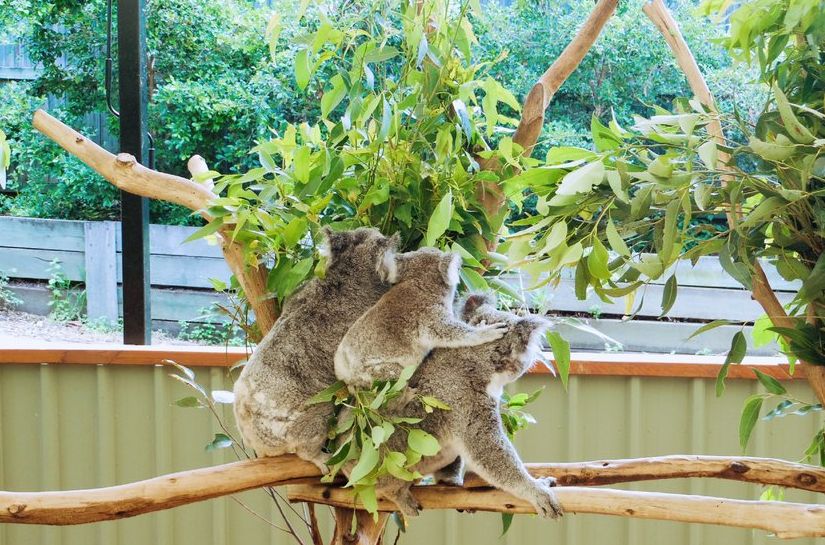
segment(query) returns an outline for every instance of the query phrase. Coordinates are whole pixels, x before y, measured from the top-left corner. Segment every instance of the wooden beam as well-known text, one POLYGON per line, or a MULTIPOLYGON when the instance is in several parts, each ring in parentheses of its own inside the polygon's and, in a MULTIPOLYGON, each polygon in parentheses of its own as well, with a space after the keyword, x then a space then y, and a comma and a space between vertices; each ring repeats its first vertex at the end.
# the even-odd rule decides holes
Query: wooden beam
MULTIPOLYGON (((587 513, 647 519, 698 523, 747 528, 757 528, 773 533, 779 538, 820 537, 825 536, 825 506, 783 502, 737 500, 703 496, 574 487, 559 487, 554 492, 567 514, 587 513)), ((454 509, 464 511, 483 511, 531 514, 536 512, 529 503, 496 489, 488 488, 471 489, 443 486, 414 487, 413 494, 424 509, 454 509)), ((288 496, 291 501, 322 503, 348 509, 356 508, 351 489, 338 488, 317 484, 288 486, 288 496)), ((379 499, 379 510, 392 512, 396 507, 390 502, 379 499)))
MULTIPOLYGON (((262 458, 182 472, 118 486, 84 490, 39 492, 0 492, 0 523, 71 525, 126 518, 266 486, 312 483, 312 487, 299 489, 292 497, 298 501, 306 498, 301 494, 311 494, 309 501, 341 507, 351 506, 352 500, 347 491, 316 485, 320 472, 315 466, 292 455, 273 458, 262 458)), ((608 460, 570 464, 529 464, 529 471, 535 476, 556 476, 560 481, 580 484, 598 484, 687 477, 710 477, 791 487, 825 492, 825 469, 769 459, 686 456, 667 457, 631 460, 608 460)), ((468 488, 446 487, 415 487, 416 496, 429 508, 456 508, 529 512, 529 507, 500 492, 478 487, 481 483, 476 477, 468 476, 468 488)), ((561 487, 563 502, 567 511, 623 515, 622 510, 629 510, 644 518, 657 518, 643 513, 654 513, 653 504, 661 497, 611 496, 607 490, 583 500, 572 500, 573 494, 561 487), (618 502, 608 509, 605 502, 611 497, 618 502)), ((814 518, 800 513, 801 508, 796 504, 771 511, 766 505, 786 505, 779 502, 746 502, 748 517, 739 518, 740 525, 788 533, 788 528, 760 526, 762 518, 785 513, 803 529, 816 520, 821 532, 825 533, 825 512, 819 506, 803 506, 814 518)), ((666 506, 683 506, 700 505, 704 508, 722 506, 726 514, 741 504, 734 501, 708 498, 695 505, 692 496, 668 496, 666 506)), ((666 519, 714 523, 715 519, 703 518, 666 519)), ((698 517, 693 511, 685 511, 685 516, 698 517)))

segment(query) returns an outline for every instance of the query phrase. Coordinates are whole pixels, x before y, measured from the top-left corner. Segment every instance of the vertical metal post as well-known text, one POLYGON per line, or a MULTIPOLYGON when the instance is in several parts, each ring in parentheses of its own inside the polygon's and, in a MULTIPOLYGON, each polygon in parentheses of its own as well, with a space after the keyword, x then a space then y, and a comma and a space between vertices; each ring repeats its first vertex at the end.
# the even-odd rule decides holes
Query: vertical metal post
MULTIPOLYGON (((145 25, 145 0, 118 0, 117 28, 118 34, 120 137, 120 152, 132 154, 142 164, 146 164, 147 157, 145 152, 147 92, 145 25)), ((149 219, 147 199, 123 192, 121 196, 122 212, 122 247, 124 344, 151 344, 150 286, 149 263, 149 219)))

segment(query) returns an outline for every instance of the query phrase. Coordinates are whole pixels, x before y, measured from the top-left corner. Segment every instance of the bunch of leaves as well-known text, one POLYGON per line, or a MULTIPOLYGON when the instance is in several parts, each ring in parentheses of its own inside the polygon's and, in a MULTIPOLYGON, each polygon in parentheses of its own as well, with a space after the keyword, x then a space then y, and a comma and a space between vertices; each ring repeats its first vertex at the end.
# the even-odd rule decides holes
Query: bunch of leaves
MULTIPOLYGON (((823 411, 822 405, 818 403, 810 403, 796 398, 789 394, 786 389, 777 379, 753 367, 754 373, 766 392, 755 394, 747 398, 740 418, 739 431, 740 445, 743 451, 747 448, 752 432, 760 416, 763 407, 767 402, 776 403, 775 407, 765 413, 761 420, 769 421, 787 416, 805 416, 823 411)), ((825 450, 821 439, 822 435, 822 429, 815 436, 805 453, 805 458, 807 462, 816 457, 818 463, 825 465, 825 450)))
POLYGON ((500 412, 505 431, 512 441, 516 433, 526 428, 531 424, 535 424, 536 420, 532 415, 524 410, 525 406, 535 401, 540 395, 544 389, 543 387, 529 394, 525 393, 518 393, 511 395, 505 392, 502 395, 500 403, 500 412))
MULTIPOLYGON (((392 406, 393 401, 404 395, 407 383, 417 367, 411 366, 404 369, 396 381, 375 381, 371 388, 351 392, 341 380, 309 399, 308 404, 333 402, 337 418, 330 429, 328 449, 332 454, 327 464, 330 468, 329 473, 322 478, 322 482, 332 482, 342 467, 351 465, 347 487, 353 487, 354 493, 367 511, 377 516, 377 503, 375 485, 379 477, 390 476, 407 481, 423 478, 414 468, 423 456, 435 456, 441 449, 436 437, 414 426, 422 421, 422 417, 404 416, 389 416, 388 408, 392 406), (402 451, 390 449, 389 438, 400 431, 406 434, 406 449, 402 451)), ((426 415, 436 410, 451 410, 448 405, 430 396, 415 396, 426 415)))
POLYGON ((50 262, 49 269, 48 290, 51 296, 48 303, 50 310, 50 318, 57 321, 83 321, 86 308, 86 291, 75 288, 65 274, 64 270, 60 261, 56 259, 50 262))
POLYGON ((9 277, 2 271, 0 271, 0 310, 12 310, 22 304, 22 300, 12 291, 9 288, 9 277))
POLYGON ((378 227, 384 234, 400 233, 402 250, 430 244, 462 253, 466 265, 461 276, 469 286, 483 290, 488 285, 478 271, 506 215, 506 210, 490 218, 480 201, 479 186, 509 176, 523 167, 520 149, 510 137, 519 102, 488 73, 491 63, 474 63, 470 47, 476 41, 468 17, 470 3, 454 4, 441 0, 417 3, 393 2, 360 6, 361 18, 345 27, 320 12, 311 32, 295 39, 301 47, 295 55, 294 75, 298 87, 321 106, 319 116, 311 122, 289 124, 272 139, 262 141, 252 150, 261 165, 242 174, 226 175, 216 180, 215 190, 222 195, 207 212, 215 219, 197 235, 206 236, 224 225, 243 246, 250 261, 272 262, 269 287, 282 300, 316 270, 314 243, 323 224, 345 229, 365 225, 378 227), (500 175, 481 168, 480 161, 502 164, 500 175))

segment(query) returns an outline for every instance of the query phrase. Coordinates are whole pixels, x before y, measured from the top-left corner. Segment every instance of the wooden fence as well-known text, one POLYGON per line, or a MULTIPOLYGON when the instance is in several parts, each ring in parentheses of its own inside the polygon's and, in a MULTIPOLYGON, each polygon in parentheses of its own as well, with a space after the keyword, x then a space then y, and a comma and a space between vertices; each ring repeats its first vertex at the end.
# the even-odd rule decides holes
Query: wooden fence
MULTIPOLYGON (((572 272, 564 277, 558 287, 525 292, 532 306, 565 313, 577 313, 582 326, 589 326, 609 339, 563 323, 558 327, 577 349, 688 353, 725 351, 739 326, 723 326, 688 341, 690 334, 702 323, 717 319, 751 322, 763 314, 759 305, 724 272, 715 258, 703 258, 694 266, 684 261, 675 268, 679 283, 678 296, 666 319, 659 319, 664 278, 637 293, 635 306, 642 303, 636 319, 630 323, 621 319, 626 309, 622 299, 607 305, 592 294, 585 302, 575 298, 572 272)), ((121 246, 119 225, 114 222, 83 222, 0 217, 0 271, 15 279, 41 281, 49 278, 49 263, 58 259, 68 279, 86 284, 89 316, 116 319, 119 311, 120 254, 121 246)), ((167 327, 181 320, 198 321, 203 309, 225 298, 211 290, 210 277, 228 282, 230 274, 219 249, 204 240, 184 243, 196 228, 152 225, 150 229, 151 253, 152 315, 156 326, 167 327)), ((47 295, 42 287, 16 287, 24 303, 24 309, 38 313, 47 313, 47 295)), ((767 274, 781 301, 788 303, 799 284, 784 281, 772 267, 766 267, 767 274)), ((517 289, 529 287, 529 279, 513 276, 508 281, 517 289)), ((750 352, 765 355, 775 353, 776 346, 767 346, 750 352)))

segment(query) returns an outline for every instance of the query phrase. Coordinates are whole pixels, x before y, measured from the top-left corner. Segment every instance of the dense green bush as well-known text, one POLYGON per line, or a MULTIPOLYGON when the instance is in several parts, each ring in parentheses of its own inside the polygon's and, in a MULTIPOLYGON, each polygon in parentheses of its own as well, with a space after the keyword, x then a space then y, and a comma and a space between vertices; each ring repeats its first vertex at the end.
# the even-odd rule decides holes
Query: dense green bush
MULTIPOLYGON (((239 0, 203 4, 197 0, 151 0, 147 19, 148 47, 153 61, 150 127, 156 139, 157 169, 184 175, 186 159, 196 152, 205 157, 210 167, 222 172, 243 171, 255 165, 255 158, 246 153, 252 143, 266 139, 289 123, 317 118, 319 103, 306 95, 319 92, 318 87, 301 92, 295 84, 292 67, 295 49, 303 46, 291 38, 305 31, 306 19, 299 25, 290 0, 279 2, 276 10, 283 15, 278 49, 271 56, 264 34, 270 12, 239 0)), ((30 111, 45 101, 46 94, 64 97, 58 113, 68 123, 91 134, 86 113, 106 110, 103 89, 105 29, 105 1, 93 0, 84 3, 25 0, 0 0, 0 25, 24 34, 31 58, 45 68, 32 84, 0 84, 0 126, 8 134, 13 150, 10 188, 20 192, 15 199, 0 197, 0 213, 76 219, 102 219, 118 217, 118 194, 109 184, 30 130, 30 111), (55 62, 64 53, 66 62, 55 62)), ((631 0, 623 4, 591 52, 553 100, 538 152, 557 145, 590 146, 590 117, 593 112, 604 119, 613 113, 624 123, 631 115, 649 113, 646 104, 664 104, 687 89, 667 47, 640 11, 641 0, 631 0)), ((570 0, 563 2, 523 2, 504 8, 489 4, 472 20, 479 42, 473 51, 480 61, 491 61, 507 50, 509 56, 492 67, 491 74, 521 99, 572 37, 593 3, 588 0, 570 0)), ((692 2, 683 2, 674 10, 721 104, 752 112, 761 104, 753 92, 744 92, 748 71, 730 69, 728 56, 712 41, 721 34, 715 24, 694 14, 692 2)), ((167 204, 152 202, 152 221, 167 223, 197 222, 187 211, 167 204)), ((356 16, 360 7, 351 4, 346 12, 329 14, 337 18, 356 16)), ((116 134, 116 122, 109 118, 109 130, 116 134)))

